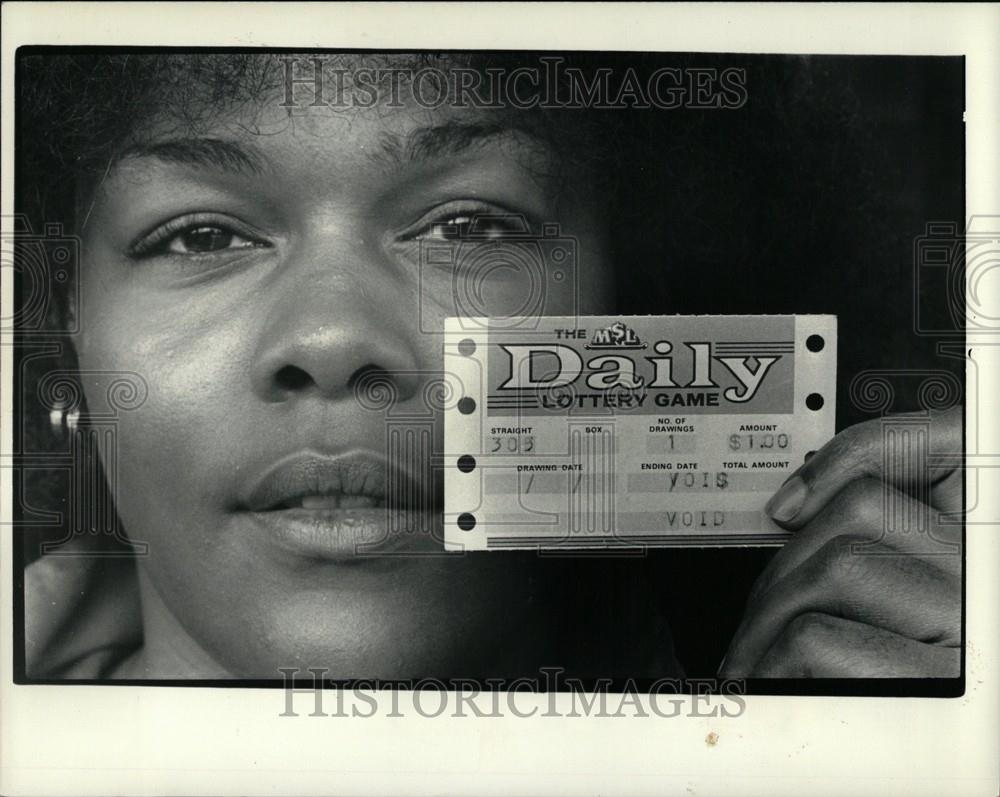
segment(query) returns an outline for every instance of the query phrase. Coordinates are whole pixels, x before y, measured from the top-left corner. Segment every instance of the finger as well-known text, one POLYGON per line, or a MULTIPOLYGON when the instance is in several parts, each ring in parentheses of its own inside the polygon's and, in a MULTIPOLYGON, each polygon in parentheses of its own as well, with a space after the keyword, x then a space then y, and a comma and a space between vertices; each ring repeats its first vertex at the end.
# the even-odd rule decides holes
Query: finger
POLYGON ((962 526, 940 524, 937 510, 876 479, 863 477, 849 483, 803 528, 798 531, 772 559, 754 585, 748 600, 749 610, 763 593, 808 559, 832 539, 842 535, 858 537, 857 550, 862 554, 867 542, 878 542, 897 553, 920 556, 949 575, 960 576, 962 565, 962 526))
MULTIPOLYGON (((792 529, 800 528, 812 519, 825 504, 851 481, 868 476, 887 481, 899 489, 911 489, 921 484, 936 484, 957 470, 954 459, 941 467, 928 468, 923 458, 914 456, 909 445, 885 445, 885 431, 892 428, 891 419, 877 419, 849 427, 836 436, 791 475, 766 505, 765 510, 780 525, 792 529)), ((908 417, 928 420, 928 452, 959 454, 962 450, 962 408, 958 407, 943 412, 917 413, 890 417, 901 419, 908 417)))
POLYGON ((946 574, 919 557, 899 554, 878 543, 872 543, 860 553, 853 549, 860 539, 850 536, 839 536, 825 543, 817 552, 762 594, 737 631, 725 660, 724 675, 737 677, 751 671, 788 625, 798 615, 813 611, 832 614, 883 628, 920 641, 957 645, 960 637, 961 597, 961 578, 946 574))
POLYGON ((922 643, 887 630, 855 621, 820 613, 801 614, 793 620, 751 673, 752 677, 770 678, 813 677, 840 678, 844 677, 897 678, 957 677, 960 673, 960 648, 922 643))

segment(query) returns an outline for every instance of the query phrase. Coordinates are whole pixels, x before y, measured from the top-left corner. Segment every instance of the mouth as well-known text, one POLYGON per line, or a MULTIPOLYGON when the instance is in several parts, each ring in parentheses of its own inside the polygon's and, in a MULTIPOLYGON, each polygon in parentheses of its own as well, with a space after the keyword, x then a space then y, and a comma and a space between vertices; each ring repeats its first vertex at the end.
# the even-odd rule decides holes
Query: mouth
POLYGON ((301 509, 321 511, 354 508, 371 508, 385 505, 392 483, 403 484, 414 481, 406 474, 391 467, 389 463, 376 457, 362 454, 329 457, 306 452, 281 461, 269 469, 251 488, 245 499, 246 508, 254 512, 271 512, 289 509, 301 509))
POLYGON ((383 459, 369 454, 353 454, 331 457, 306 452, 281 461, 267 471, 252 485, 241 506, 265 531, 268 539, 285 549, 306 557, 342 561, 355 561, 391 553, 404 555, 441 551, 438 509, 431 483, 431 472, 422 480, 383 459))
POLYGON ((318 493, 293 497, 274 506, 269 511, 289 509, 301 509, 315 511, 322 511, 344 509, 364 509, 377 508, 386 506, 384 499, 372 496, 337 493, 327 494, 318 493))

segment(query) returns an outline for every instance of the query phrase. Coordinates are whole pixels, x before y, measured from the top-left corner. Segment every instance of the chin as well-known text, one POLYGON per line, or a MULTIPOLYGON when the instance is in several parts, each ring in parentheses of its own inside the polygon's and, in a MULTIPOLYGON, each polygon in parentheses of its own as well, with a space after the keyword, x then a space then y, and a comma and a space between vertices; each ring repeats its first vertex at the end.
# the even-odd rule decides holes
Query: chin
POLYGON ((265 605, 257 606, 246 616, 226 629, 225 633, 211 632, 213 654, 222 666, 237 677, 259 679, 284 679, 283 669, 297 671, 300 678, 311 678, 310 670, 318 670, 326 679, 390 679, 479 675, 483 664, 499 657, 493 634, 485 634, 482 625, 469 623, 468 605, 461 602, 453 584, 435 579, 419 562, 383 575, 379 591, 357 582, 359 567, 347 565, 338 584, 338 566, 329 567, 327 588, 310 587, 285 596, 272 595, 265 605))

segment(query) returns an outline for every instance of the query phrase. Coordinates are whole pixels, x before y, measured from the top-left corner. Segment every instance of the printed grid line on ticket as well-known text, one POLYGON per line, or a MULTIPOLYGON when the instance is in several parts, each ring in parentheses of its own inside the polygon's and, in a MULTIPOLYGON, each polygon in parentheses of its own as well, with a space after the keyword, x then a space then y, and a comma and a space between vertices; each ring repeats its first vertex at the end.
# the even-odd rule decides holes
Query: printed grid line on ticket
POLYGON ((764 504, 791 472, 834 434, 837 336, 836 317, 824 315, 694 316, 542 317, 522 327, 481 318, 449 318, 445 326, 445 368, 455 399, 445 412, 445 543, 448 550, 677 546, 777 545, 789 536, 763 513, 764 504))

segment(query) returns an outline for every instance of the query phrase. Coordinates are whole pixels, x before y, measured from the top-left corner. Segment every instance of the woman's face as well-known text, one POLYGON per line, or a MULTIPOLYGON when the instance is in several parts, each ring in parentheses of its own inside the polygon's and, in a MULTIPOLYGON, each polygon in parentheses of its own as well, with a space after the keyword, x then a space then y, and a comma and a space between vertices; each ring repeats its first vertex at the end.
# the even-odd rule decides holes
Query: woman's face
MULTIPOLYGON (((524 306, 533 281, 523 268, 476 273, 468 222, 476 214, 521 214, 536 232, 548 221, 578 241, 577 277, 545 286, 544 314, 607 312, 611 297, 598 207, 584 185, 561 191, 555 153, 539 139, 496 127, 496 120, 467 109, 374 108, 370 110, 286 109, 277 94, 251 108, 233 108, 184 135, 161 119, 101 181, 84 227, 79 360, 90 412, 107 408, 107 385, 123 371, 140 375, 149 388, 145 403, 119 415, 116 436, 103 442, 102 455, 117 481, 117 510, 130 537, 149 546, 140 561, 145 582, 144 603, 165 610, 157 626, 174 628, 175 641, 237 676, 278 677, 278 667, 327 667, 334 677, 384 677, 447 673, 504 660, 498 648, 522 637, 530 625, 531 570, 502 555, 445 554, 441 545, 440 496, 429 475, 430 448, 442 452, 441 419, 427 406, 424 389, 444 368, 441 333, 445 316, 465 314, 509 315, 524 306), (372 381, 390 386, 397 400, 390 411, 356 397, 372 381), (439 255, 432 264, 421 260, 430 245, 439 255)), ((479 231, 493 238, 511 233, 508 223, 488 222, 479 231)))

